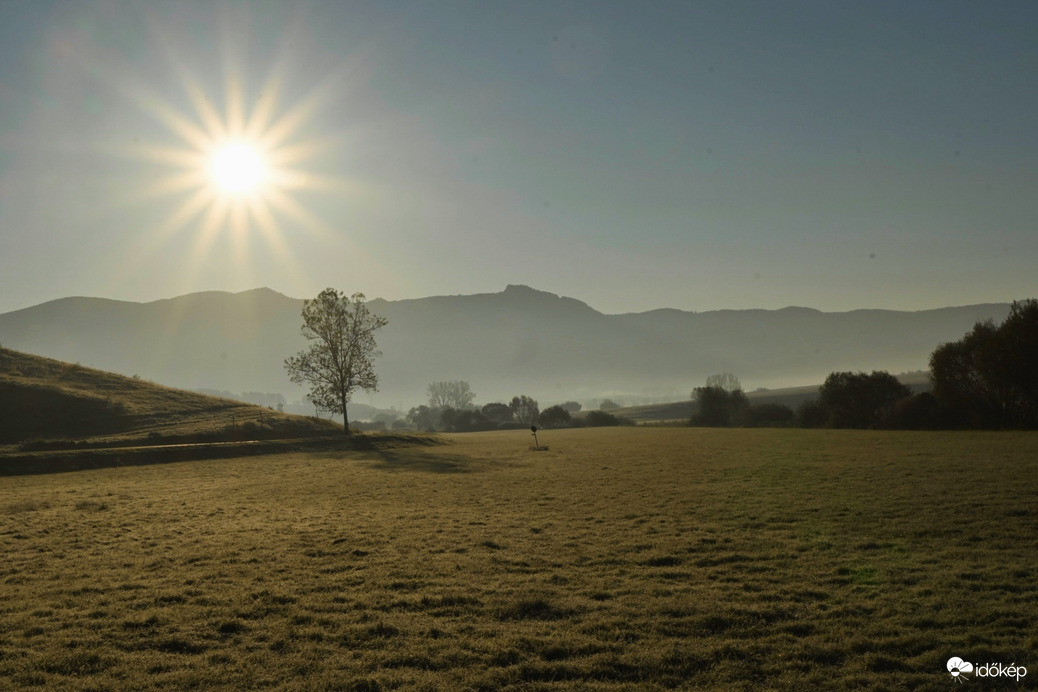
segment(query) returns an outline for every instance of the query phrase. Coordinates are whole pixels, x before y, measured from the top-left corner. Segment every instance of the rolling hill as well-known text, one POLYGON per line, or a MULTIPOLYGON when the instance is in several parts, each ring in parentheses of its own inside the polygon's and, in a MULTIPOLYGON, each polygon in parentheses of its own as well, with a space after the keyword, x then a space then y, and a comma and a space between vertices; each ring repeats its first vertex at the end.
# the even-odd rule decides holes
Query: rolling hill
POLYGON ((279 413, 257 406, 176 389, 133 378, 7 349, 0 349, 0 450, 81 448, 291 438, 334 434, 342 429, 328 421, 279 413))

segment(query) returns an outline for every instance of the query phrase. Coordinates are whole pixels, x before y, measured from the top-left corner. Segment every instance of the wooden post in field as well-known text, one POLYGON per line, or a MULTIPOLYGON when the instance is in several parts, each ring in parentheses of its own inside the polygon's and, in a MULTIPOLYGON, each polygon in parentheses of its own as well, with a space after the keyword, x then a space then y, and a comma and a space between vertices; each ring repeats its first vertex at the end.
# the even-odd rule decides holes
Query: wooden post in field
POLYGON ((536 425, 532 425, 531 428, 530 428, 535 439, 535 448, 539 450, 539 443, 537 437, 537 430, 538 430, 536 425))

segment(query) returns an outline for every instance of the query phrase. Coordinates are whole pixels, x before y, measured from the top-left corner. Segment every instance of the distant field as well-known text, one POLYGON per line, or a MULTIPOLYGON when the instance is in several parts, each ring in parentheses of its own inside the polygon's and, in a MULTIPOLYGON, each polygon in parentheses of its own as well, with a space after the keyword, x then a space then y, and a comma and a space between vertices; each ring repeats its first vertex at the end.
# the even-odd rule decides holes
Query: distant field
MULTIPOLYGON (((445 436, 450 445, 372 451, 299 453, 0 479, 0 689, 282 689, 286 690, 473 689, 949 689, 954 683, 944 666, 949 657, 1028 666, 1027 687, 1038 678, 1038 434, 655 428, 601 428, 543 432, 548 451, 531 451, 529 434, 518 431, 445 436)), ((1005 689, 1006 683, 974 678, 971 689, 1005 689)))

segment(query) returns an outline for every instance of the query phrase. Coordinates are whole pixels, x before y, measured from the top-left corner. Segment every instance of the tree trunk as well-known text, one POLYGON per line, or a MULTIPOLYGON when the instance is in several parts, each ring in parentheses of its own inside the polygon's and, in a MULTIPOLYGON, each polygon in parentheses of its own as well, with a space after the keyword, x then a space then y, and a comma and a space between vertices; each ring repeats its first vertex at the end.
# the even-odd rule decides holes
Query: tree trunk
POLYGON ((351 435, 350 431, 348 419, 347 406, 345 398, 342 398, 342 409, 344 420, 344 435, 351 435))

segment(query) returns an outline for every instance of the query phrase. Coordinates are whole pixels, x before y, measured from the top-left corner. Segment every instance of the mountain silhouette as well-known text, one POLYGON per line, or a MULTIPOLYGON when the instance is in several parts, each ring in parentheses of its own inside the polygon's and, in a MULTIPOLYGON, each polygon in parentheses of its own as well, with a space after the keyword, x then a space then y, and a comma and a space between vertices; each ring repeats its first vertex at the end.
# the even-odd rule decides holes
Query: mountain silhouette
MULTIPOLYGON (((378 334, 380 393, 371 398, 361 393, 355 399, 406 408, 424 402, 426 385, 434 380, 468 380, 480 404, 526 393, 546 404, 572 399, 589 403, 606 395, 633 403, 683 399, 711 373, 735 373, 747 388, 819 383, 833 370, 886 370, 894 373, 926 368, 930 352, 941 343, 959 339, 979 320, 1001 321, 1008 314, 1009 304, 984 304, 913 312, 874 310, 828 313, 796 306, 777 310, 725 310, 696 313, 672 309, 613 315, 601 314, 582 301, 512 284, 500 293, 430 297, 395 301, 370 300, 369 308, 390 321, 378 334)), ((239 293, 205 292, 145 303, 78 297, 65 298, 0 315, 0 344, 13 349, 143 378, 175 387, 282 393, 290 400, 301 398, 305 391, 287 380, 282 361, 307 345, 300 333, 302 301, 262 288, 239 293)))

